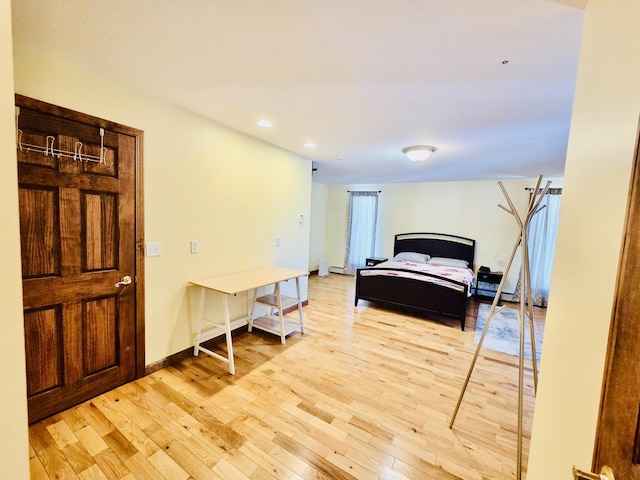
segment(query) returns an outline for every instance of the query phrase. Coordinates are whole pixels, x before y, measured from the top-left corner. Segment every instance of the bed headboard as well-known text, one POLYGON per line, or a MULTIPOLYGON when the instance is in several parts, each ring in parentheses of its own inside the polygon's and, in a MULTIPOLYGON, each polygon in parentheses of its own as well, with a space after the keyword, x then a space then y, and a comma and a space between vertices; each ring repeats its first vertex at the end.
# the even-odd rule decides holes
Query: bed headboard
POLYGON ((440 257, 455 258, 465 260, 469 263, 469 268, 474 269, 475 240, 454 235, 435 233, 405 233, 395 235, 394 248, 394 256, 401 252, 415 252, 427 254, 433 257, 440 257))

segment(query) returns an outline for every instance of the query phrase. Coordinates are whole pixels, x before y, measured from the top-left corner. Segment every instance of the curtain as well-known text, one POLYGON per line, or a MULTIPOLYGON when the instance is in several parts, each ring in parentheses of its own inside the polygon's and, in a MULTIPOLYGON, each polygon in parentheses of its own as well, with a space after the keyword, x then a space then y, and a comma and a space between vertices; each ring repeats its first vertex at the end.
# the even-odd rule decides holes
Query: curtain
MULTIPOLYGON (((562 189, 557 189, 549 189, 540 203, 541 210, 531 218, 527 232, 529 255, 532 304, 546 308, 548 302, 556 240, 562 189)), ((513 301, 519 301, 523 293, 519 274, 513 301)))
POLYGON ((378 199, 379 195, 379 191, 351 191, 350 196, 346 251, 345 255, 344 272, 350 275, 354 275, 357 269, 365 266, 366 262, 366 258, 374 256, 375 247, 375 239, 377 219, 378 199))

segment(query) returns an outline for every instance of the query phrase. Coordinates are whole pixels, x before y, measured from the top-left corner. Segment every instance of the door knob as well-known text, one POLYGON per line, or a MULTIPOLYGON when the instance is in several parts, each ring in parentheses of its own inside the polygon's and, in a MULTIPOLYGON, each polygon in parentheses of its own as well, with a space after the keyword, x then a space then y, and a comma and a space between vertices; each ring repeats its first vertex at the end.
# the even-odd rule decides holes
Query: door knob
POLYGON ((575 466, 573 466, 573 476, 574 480, 615 480, 615 476, 612 469, 606 465, 603 466, 599 475, 594 473, 589 472, 585 472, 579 469, 575 466))
POLYGON ((127 275, 124 275, 119 282, 115 283, 115 287, 118 287, 131 284, 132 283, 132 279, 131 276, 127 275))

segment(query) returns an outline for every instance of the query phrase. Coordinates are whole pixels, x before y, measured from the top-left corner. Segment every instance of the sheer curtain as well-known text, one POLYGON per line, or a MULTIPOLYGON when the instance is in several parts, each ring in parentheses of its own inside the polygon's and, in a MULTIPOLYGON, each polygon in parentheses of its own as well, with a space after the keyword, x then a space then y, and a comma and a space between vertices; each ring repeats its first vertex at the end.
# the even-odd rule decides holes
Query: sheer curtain
MULTIPOLYGON (((537 306, 547 307, 555 249, 562 189, 549 189, 541 202, 540 207, 545 207, 532 217, 527 234, 528 241, 532 303, 537 306)), ((514 295, 513 301, 519 301, 522 295, 519 275, 514 295)))
POLYGON ((344 268, 345 274, 354 275, 357 269, 365 266, 366 258, 373 256, 375 249, 375 239, 377 219, 378 199, 379 195, 379 191, 351 191, 350 195, 347 240, 344 268))

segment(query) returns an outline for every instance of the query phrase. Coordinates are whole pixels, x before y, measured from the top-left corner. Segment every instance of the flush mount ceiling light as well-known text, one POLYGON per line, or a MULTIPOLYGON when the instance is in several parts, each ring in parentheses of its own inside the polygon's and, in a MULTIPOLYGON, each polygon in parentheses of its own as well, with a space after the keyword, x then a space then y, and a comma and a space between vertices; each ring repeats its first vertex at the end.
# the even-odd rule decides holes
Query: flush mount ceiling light
POLYGON ((415 162, 422 162, 428 159, 436 150, 436 148, 432 146, 411 146, 402 149, 402 152, 411 160, 415 162))
POLYGON ((264 119, 257 121, 257 125, 263 128, 270 128, 274 125, 268 120, 264 119))

